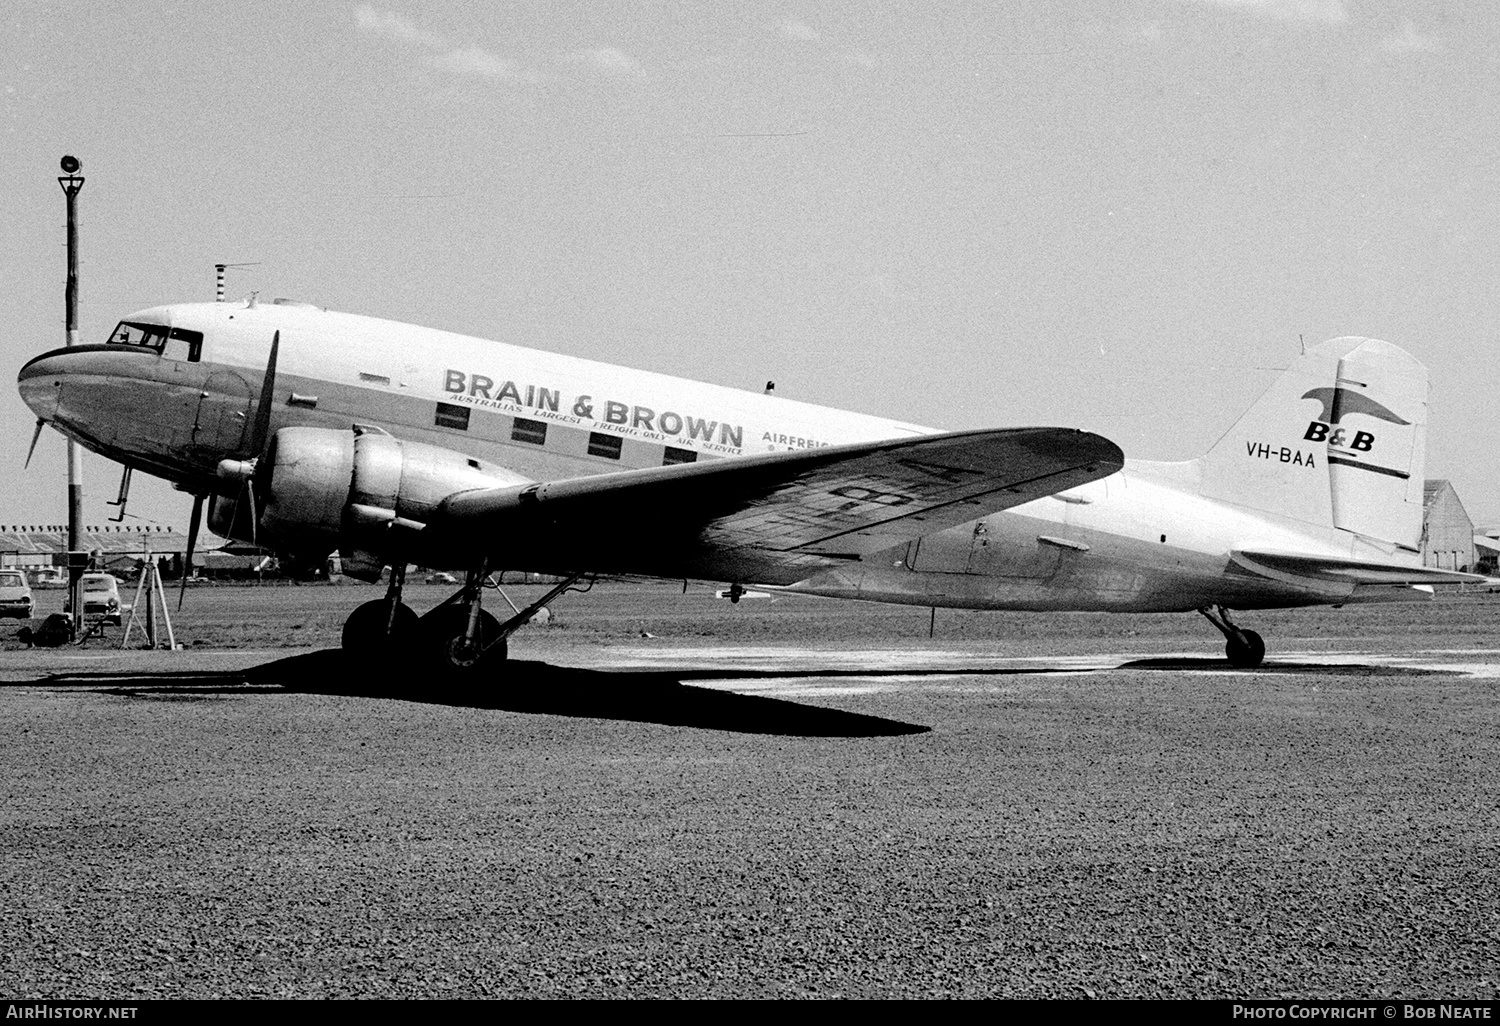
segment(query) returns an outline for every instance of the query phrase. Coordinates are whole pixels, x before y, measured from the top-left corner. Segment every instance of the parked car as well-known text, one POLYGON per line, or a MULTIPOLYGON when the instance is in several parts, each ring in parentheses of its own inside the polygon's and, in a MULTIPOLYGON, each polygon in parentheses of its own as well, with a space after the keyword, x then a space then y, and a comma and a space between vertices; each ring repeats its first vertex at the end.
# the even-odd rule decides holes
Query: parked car
POLYGON ((129 611, 130 605, 121 603, 116 577, 107 573, 86 573, 81 577, 84 616, 102 616, 107 622, 117 626, 122 623, 122 614, 129 611))
POLYGON ((0 617, 14 617, 29 619, 33 616, 34 600, 24 572, 17 570, 0 570, 0 617))

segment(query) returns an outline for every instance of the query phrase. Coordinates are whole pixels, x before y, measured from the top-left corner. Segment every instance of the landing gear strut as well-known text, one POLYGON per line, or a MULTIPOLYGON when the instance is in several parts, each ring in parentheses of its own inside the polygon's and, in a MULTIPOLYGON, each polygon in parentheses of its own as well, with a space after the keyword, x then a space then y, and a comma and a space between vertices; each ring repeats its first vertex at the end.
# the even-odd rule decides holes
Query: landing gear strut
POLYGON ((468 572, 463 590, 422 618, 421 625, 428 641, 427 648, 440 668, 457 671, 468 671, 477 666, 482 659, 505 660, 507 653, 506 635, 500 634, 500 625, 492 615, 482 609, 482 593, 487 574, 487 563, 482 561, 478 567, 468 572))
POLYGON ((359 605, 343 625, 342 648, 352 656, 380 665, 416 656, 449 671, 467 672, 482 664, 497 665, 508 656, 508 638, 561 593, 572 588, 585 575, 573 573, 539 599, 502 623, 481 607, 484 588, 497 586, 488 581, 488 563, 483 562, 467 573, 464 587, 419 619, 416 613, 401 601, 405 572, 404 564, 393 567, 386 597, 359 605))
POLYGON ((428 640, 427 647, 441 668, 457 671, 469 671, 483 662, 492 665, 502 662, 508 656, 508 638, 557 596, 573 587, 583 574, 570 575, 535 602, 502 623, 481 608, 482 591, 488 584, 487 563, 482 562, 479 567, 469 572, 463 589, 421 619, 421 630, 428 640))
POLYGON ((1226 655, 1231 665, 1243 669, 1252 669, 1262 665, 1265 649, 1264 641, 1257 632, 1239 627, 1232 622, 1223 606, 1215 604, 1200 608, 1198 611, 1223 633, 1226 639, 1226 655))
POLYGON ((416 613, 401 601, 406 566, 402 565, 392 567, 390 582, 385 598, 361 604, 347 619, 342 632, 342 648, 348 653, 374 661, 381 661, 400 655, 407 650, 417 632, 418 618, 416 613))

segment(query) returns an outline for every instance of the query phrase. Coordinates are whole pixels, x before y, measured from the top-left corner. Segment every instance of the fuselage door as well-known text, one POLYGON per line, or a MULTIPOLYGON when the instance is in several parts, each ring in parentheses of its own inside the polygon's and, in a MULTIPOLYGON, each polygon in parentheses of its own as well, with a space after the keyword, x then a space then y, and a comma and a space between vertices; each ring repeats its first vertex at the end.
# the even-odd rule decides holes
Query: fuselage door
POLYGON ((910 555, 911 569, 919 572, 962 573, 985 576, 1044 580, 1054 576, 1063 555, 1057 547, 1040 541, 1034 519, 1002 514, 922 537, 910 555))
POLYGON ((975 525, 965 524, 923 536, 913 543, 908 557, 910 568, 915 571, 929 573, 967 573, 973 541, 975 525))

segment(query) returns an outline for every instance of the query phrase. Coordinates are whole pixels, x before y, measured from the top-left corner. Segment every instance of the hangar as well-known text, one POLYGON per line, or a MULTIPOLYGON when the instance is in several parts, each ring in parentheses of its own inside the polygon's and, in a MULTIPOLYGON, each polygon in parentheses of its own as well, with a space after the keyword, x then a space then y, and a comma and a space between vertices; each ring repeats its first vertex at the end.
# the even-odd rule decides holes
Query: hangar
POLYGON ((1450 481, 1442 478, 1424 481, 1424 513, 1421 549, 1424 565, 1440 569, 1466 571, 1475 564, 1474 545, 1474 526, 1450 481))

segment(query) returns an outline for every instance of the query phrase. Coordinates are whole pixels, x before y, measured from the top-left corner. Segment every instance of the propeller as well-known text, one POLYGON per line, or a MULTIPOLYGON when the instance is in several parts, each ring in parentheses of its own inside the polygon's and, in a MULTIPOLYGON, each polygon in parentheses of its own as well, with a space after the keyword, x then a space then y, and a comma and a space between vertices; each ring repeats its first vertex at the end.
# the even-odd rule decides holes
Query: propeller
MULTIPOLYGON (((249 443, 238 455, 249 458, 228 458, 220 461, 216 470, 220 479, 240 483, 230 517, 231 525, 237 520, 241 501, 249 500, 251 541, 258 549, 258 520, 254 484, 260 459, 264 455, 269 439, 276 385, 276 372, 279 353, 280 333, 278 329, 273 336, 249 443)), ((188 552, 182 588, 185 592, 187 573, 191 567, 204 497, 195 494, 188 544, 188 552)), ((183 599, 179 594, 179 609, 183 599)))
POLYGON ((29 464, 39 440, 42 431, 46 424, 43 419, 38 418, 23 469, 29 468, 29 464))
POLYGON ((275 387, 276 368, 278 359, 280 330, 274 332, 266 368, 263 378, 262 388, 251 438, 249 453, 252 458, 258 458, 264 450, 268 438, 275 387))
POLYGON ((189 524, 187 545, 182 570, 179 592, 178 611, 182 610, 187 582, 192 573, 193 567, 193 560, 205 497, 201 494, 195 494, 193 498, 193 505, 189 524))
MULTIPOLYGON (((259 463, 268 443, 276 381, 280 334, 279 329, 273 336, 248 449, 250 460, 237 461, 232 474, 242 480, 242 489, 236 500, 234 511, 231 515, 231 524, 237 517, 241 497, 248 498, 250 513, 250 525, 253 545, 258 549, 258 512, 254 492, 254 481, 259 463)), ((220 463, 220 473, 224 472, 224 463, 220 463)))

